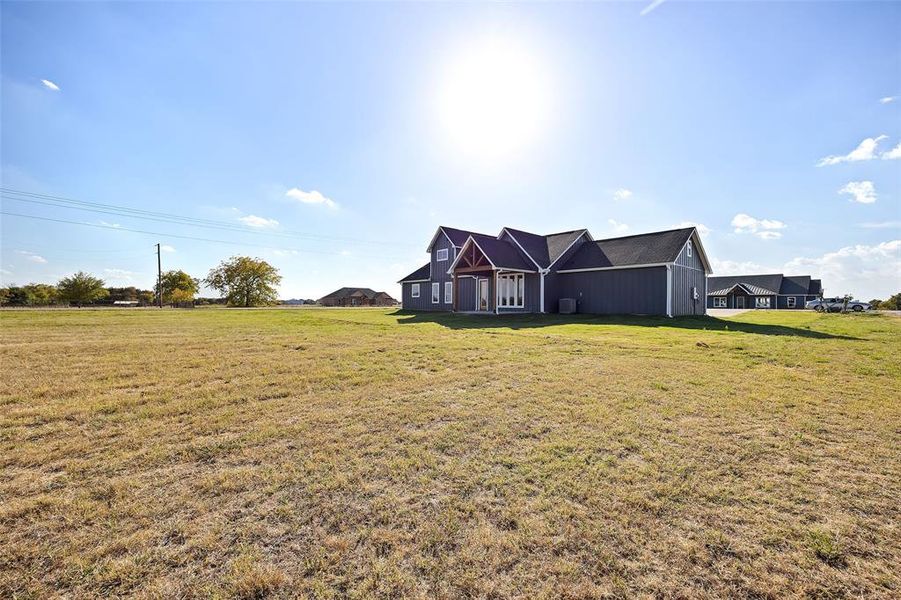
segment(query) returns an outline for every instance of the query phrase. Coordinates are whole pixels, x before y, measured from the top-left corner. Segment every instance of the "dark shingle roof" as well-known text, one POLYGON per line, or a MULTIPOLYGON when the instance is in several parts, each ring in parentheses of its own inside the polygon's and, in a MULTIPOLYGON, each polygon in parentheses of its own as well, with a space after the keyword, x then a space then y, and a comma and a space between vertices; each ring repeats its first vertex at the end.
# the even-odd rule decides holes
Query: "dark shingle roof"
POLYGON ((331 298, 339 298, 348 297, 355 294, 362 295, 370 299, 376 296, 377 292, 369 288, 349 287, 343 287, 323 297, 320 300, 331 298))
POLYGON ((430 278, 430 263, 426 263, 426 264, 416 270, 400 280, 398 283, 402 283, 407 281, 426 280, 430 278))
POLYGON ((779 291, 782 294, 808 294, 811 280, 810 276, 783 276, 782 285, 779 291))
POLYGON ((684 228, 673 230, 628 236, 583 243, 567 261, 561 266, 559 270, 583 269, 672 262, 677 258, 682 248, 693 232, 695 228, 684 228))
POLYGON ((468 237, 477 232, 473 232, 445 226, 440 226, 442 228, 450 239, 453 245, 458 247, 462 247, 468 237))
POLYGON ((531 257, 543 268, 547 267, 563 254, 577 237, 583 234, 586 230, 582 229, 545 235, 540 235, 508 227, 505 228, 531 257))
POLYGON ((503 268, 534 271, 536 266, 511 242, 497 239, 496 237, 480 234, 472 234, 471 236, 490 261, 498 268, 503 268))
POLYGON ((812 295, 818 295, 822 293, 822 285, 821 280, 817 279, 811 279, 808 293, 812 295))
POLYGON ((708 295, 722 295, 713 292, 722 292, 732 287, 737 284, 742 284, 751 291, 751 285, 758 290, 755 294, 777 294, 781 288, 783 276, 782 274, 765 274, 761 275, 749 275, 729 276, 709 277, 707 283, 708 295))

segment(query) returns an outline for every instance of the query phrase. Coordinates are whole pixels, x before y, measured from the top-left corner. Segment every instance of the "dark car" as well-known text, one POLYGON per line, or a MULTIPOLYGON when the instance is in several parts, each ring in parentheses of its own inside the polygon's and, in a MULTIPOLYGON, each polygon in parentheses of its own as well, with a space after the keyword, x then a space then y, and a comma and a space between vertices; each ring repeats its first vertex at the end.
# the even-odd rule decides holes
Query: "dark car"
MULTIPOLYGON (((823 298, 806 302, 805 307, 808 309, 813 309, 819 312, 840 312, 844 305, 844 298, 823 298)), ((855 312, 861 312, 873 308, 869 303, 856 300, 849 300, 847 304, 847 310, 851 310, 855 312)))

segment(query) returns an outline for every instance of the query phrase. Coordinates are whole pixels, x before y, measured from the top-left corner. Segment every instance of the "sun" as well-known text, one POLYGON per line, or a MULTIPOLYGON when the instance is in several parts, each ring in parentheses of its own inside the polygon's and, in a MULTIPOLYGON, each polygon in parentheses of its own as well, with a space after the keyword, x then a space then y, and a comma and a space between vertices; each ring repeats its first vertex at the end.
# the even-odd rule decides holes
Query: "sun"
POLYGON ((472 159, 488 163, 511 158, 532 146, 547 127, 551 116, 551 83, 548 70, 542 61, 530 47, 511 40, 497 37, 488 37, 469 44, 456 53, 441 74, 437 105, 440 124, 455 150, 472 159))

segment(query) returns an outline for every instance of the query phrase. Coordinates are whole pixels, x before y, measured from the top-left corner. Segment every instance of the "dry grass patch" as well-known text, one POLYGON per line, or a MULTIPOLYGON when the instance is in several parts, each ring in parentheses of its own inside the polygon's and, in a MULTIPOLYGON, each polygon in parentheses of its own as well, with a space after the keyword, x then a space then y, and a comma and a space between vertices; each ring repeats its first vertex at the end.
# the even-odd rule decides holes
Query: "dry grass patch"
POLYGON ((901 320, 874 315, 751 312, 729 320, 417 316, 385 310, 209 310, 188 311, 0 311, 0 597, 284 597, 537 598, 678 597, 895 597, 900 593, 901 451, 901 320))

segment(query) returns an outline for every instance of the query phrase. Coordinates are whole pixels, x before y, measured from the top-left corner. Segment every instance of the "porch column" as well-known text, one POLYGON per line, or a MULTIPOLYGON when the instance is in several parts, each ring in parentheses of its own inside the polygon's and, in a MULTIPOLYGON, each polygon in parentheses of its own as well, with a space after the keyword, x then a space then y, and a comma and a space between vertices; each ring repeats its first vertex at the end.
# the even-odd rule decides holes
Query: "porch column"
POLYGON ((457 313, 458 307, 458 298, 459 294, 458 277, 456 273, 454 273, 452 283, 453 290, 452 301, 452 311, 457 313))

